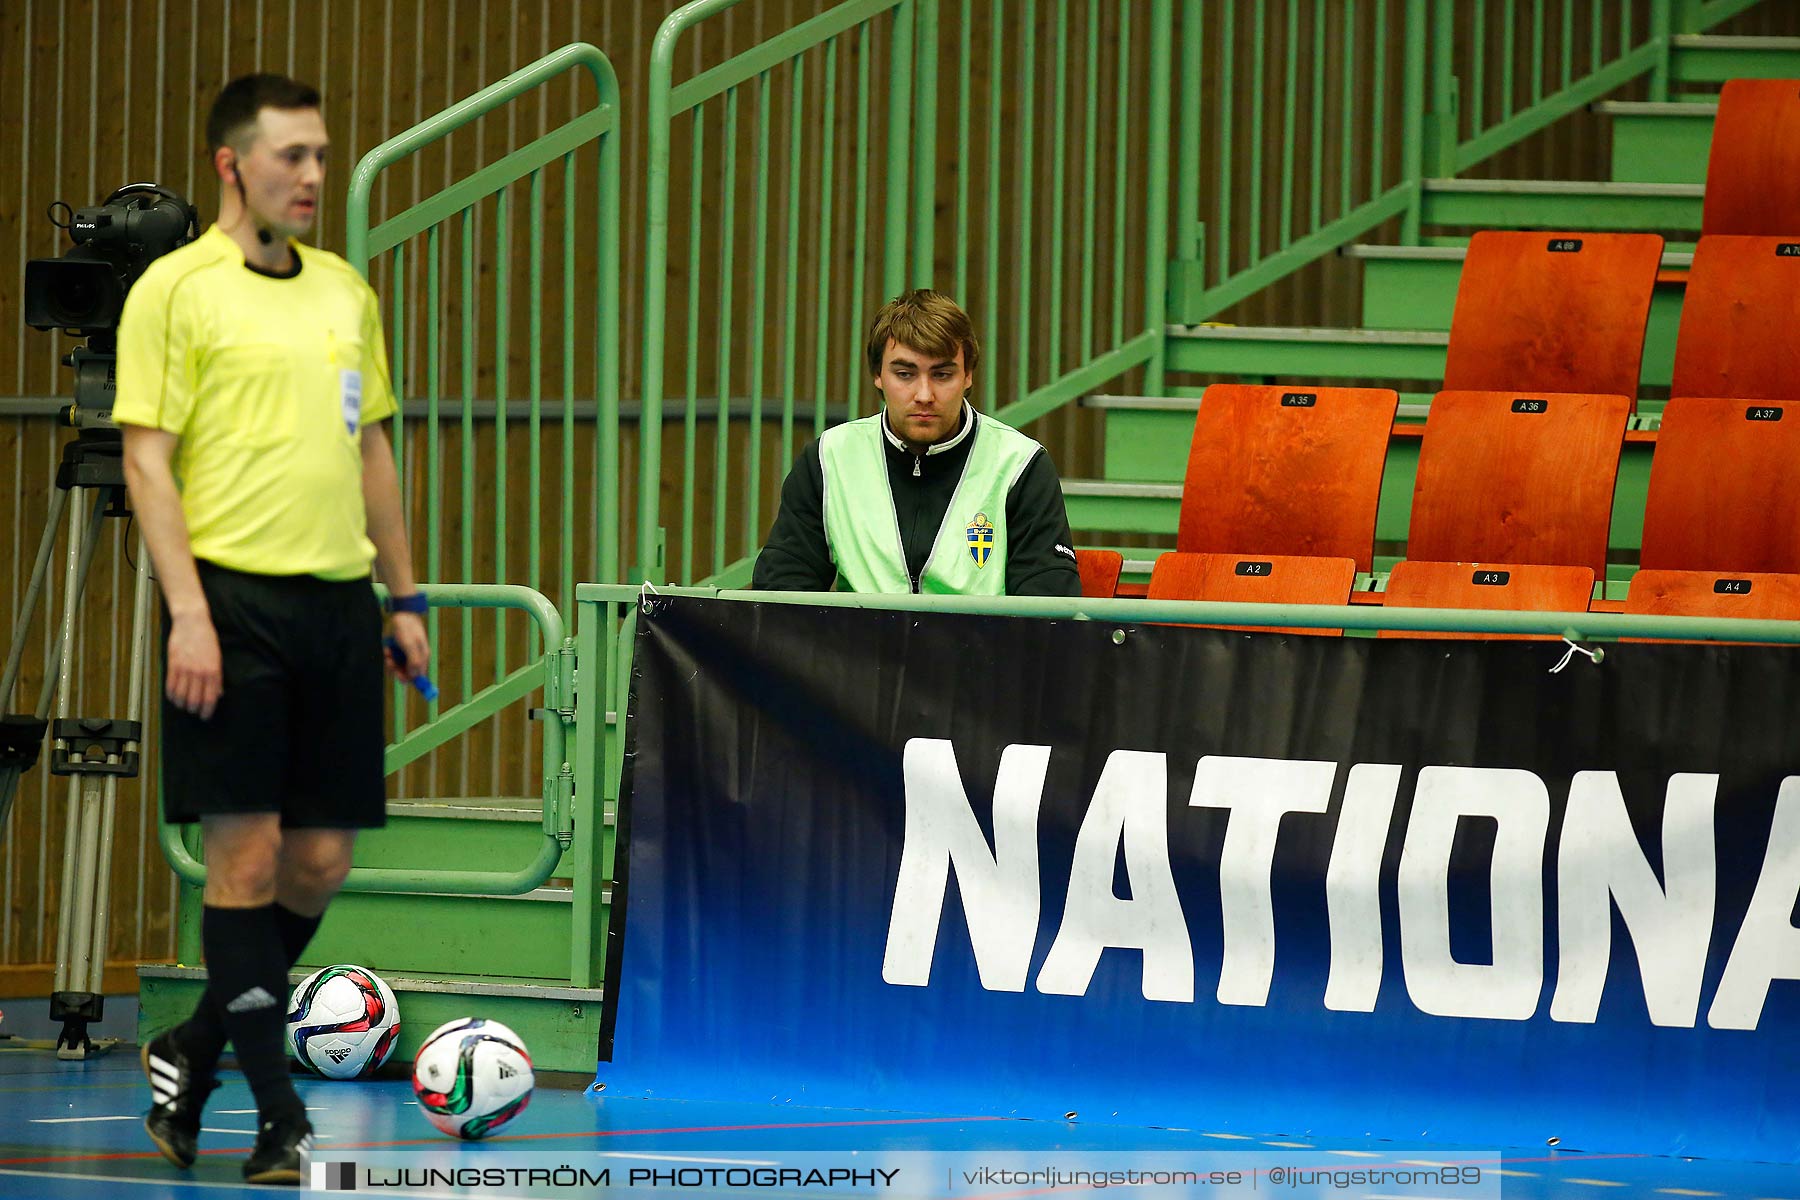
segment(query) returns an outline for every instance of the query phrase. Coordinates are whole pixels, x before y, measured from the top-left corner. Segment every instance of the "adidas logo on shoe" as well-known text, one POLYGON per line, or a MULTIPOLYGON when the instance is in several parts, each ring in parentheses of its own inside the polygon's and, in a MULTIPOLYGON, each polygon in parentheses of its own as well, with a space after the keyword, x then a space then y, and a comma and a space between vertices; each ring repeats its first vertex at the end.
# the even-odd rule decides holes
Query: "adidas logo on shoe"
POLYGON ((252 1153, 243 1166, 244 1179, 251 1183, 276 1183, 297 1184, 300 1180, 300 1157, 312 1151, 315 1144, 312 1129, 302 1116, 290 1116, 261 1123, 252 1153))
POLYGON ((200 1131, 201 1111, 208 1096, 217 1085, 211 1074, 195 1075, 190 1062, 177 1046, 170 1033, 164 1032, 140 1048, 140 1059, 152 1091, 153 1103, 144 1120, 144 1129, 164 1158, 178 1167, 187 1168, 195 1161, 197 1137, 200 1131))
POLYGON ((181 1082, 180 1073, 176 1065, 154 1054, 147 1054, 147 1060, 154 1104, 168 1108, 173 1105, 179 1092, 181 1082))
POLYGON ((255 986, 236 997, 226 1005, 227 1011, 235 1014, 275 1007, 278 1002, 266 990, 259 986, 255 986))

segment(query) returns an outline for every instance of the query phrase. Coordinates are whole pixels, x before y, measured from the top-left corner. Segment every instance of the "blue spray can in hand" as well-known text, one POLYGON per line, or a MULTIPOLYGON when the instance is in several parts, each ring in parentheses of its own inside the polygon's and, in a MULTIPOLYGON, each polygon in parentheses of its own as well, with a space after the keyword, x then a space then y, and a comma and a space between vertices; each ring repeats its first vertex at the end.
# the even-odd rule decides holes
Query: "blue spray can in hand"
MULTIPOLYGON (((411 677, 411 682, 426 702, 435 701, 439 695, 439 690, 428 675, 421 673, 411 677)), ((383 642, 393 662, 403 666, 406 661, 406 656, 393 636, 385 636, 383 642)))

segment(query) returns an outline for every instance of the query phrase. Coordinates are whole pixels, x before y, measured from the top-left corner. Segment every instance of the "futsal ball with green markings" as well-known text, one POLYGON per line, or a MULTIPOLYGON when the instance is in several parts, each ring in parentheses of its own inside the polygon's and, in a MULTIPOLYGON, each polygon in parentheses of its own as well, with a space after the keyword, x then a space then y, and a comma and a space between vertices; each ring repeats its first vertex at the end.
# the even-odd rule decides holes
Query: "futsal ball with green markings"
POLYGON ((389 986, 369 969, 352 964, 336 964, 312 973, 293 990, 286 1017, 286 1040, 289 1053, 306 1068, 332 1079, 353 1079, 370 1075, 387 1060, 398 1038, 400 1023, 397 1002, 389 986))
POLYGON ((427 1120, 444 1133, 467 1140, 483 1139, 525 1110, 535 1085, 532 1065, 524 1043, 510 1028, 496 1021, 464 1017, 442 1025, 426 1038, 414 1059, 413 1088, 427 1120))

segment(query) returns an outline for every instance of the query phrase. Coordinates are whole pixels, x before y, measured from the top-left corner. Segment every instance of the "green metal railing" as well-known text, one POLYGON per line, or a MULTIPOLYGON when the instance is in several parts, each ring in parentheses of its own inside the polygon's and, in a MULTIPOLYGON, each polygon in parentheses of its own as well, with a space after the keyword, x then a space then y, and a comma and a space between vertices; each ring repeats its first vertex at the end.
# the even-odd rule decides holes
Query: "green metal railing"
POLYGON ((1667 98, 1666 65, 1673 13, 1670 0, 1656 0, 1649 6, 1647 23, 1637 19, 1636 4, 1597 0, 1479 0, 1467 5, 1434 0, 1431 22, 1434 47, 1430 110, 1425 116, 1428 173, 1450 177, 1639 76, 1651 73, 1651 99, 1667 98))
POLYGON ((764 493, 792 457, 797 422, 823 431, 829 395, 855 397, 866 384, 849 353, 871 283, 890 293, 905 284, 915 0, 852 0, 678 84, 674 63, 683 38, 738 0, 698 0, 675 11, 660 26, 653 45, 647 93, 648 114, 644 355, 638 526, 639 572, 649 578, 716 576, 755 551, 764 530, 764 493), (660 526, 663 416, 671 400, 680 405, 680 525, 672 562, 665 559, 660 526), (669 301, 672 226, 686 267, 680 305, 669 301), (765 422, 779 419, 779 449, 768 462, 765 422), (802 206, 827 214, 823 225, 800 230, 802 206), (870 170, 879 152, 886 194, 872 194, 870 170), (685 186, 674 190, 680 213, 672 217, 672 168, 685 170, 685 186), (709 296, 699 282, 709 266, 719 286, 709 296), (812 393, 811 413, 802 412, 801 388, 812 393), (876 86, 878 59, 885 65, 885 86, 876 86), (839 223, 848 226, 841 242, 832 238, 839 223), (749 287, 736 290, 741 271, 749 287))
POLYGON ((1210 4, 1185 0, 1181 10, 1175 215, 1170 307, 1172 320, 1190 323, 1207 319, 1392 218, 1401 217, 1416 239, 1429 24, 1427 0, 1210 4))
POLYGON ((1639 77, 1647 77, 1650 99, 1666 99, 1672 35, 1706 29, 1748 8, 1750 0, 1463 0, 1301 0, 1220 4, 1182 0, 1173 247, 1169 303, 1170 319, 1186 324, 1205 320, 1396 217, 1402 243, 1419 243, 1422 191, 1429 179, 1452 177, 1639 77))
POLYGON ((954 93, 954 132, 929 115, 918 122, 916 278, 966 297, 984 338, 985 380, 977 376, 995 416, 1017 426, 1032 421, 1132 370, 1144 369, 1146 390, 1159 390, 1169 248, 1175 6, 1171 0, 1144 3, 964 0, 951 9, 960 35, 954 48, 937 36, 936 4, 921 57, 920 88, 954 93), (943 145, 985 155, 980 197, 972 196, 972 171, 936 157, 943 145), (929 233, 933 212, 948 209, 955 230, 948 260, 935 253, 929 233), (954 194, 937 179, 934 168, 952 167, 954 194), (985 31, 985 53, 974 49, 985 31))
POLYGON ((1672 0, 1674 33, 1697 33, 1710 28, 1758 4, 1762 0, 1672 0))
MULTIPOLYGON (((617 80, 604 54, 579 42, 562 48, 378 146, 358 163, 350 184, 347 246, 350 263, 386 286, 394 390, 422 399, 423 416, 410 431, 404 408, 393 429, 403 492, 411 498, 417 573, 425 583, 523 582, 572 603, 576 578, 620 579, 619 338, 620 107, 617 80), (377 187, 395 179, 394 168, 430 150, 447 156, 450 136, 529 98, 546 125, 554 82, 567 75, 572 118, 377 223, 371 209, 377 187), (577 460, 594 455, 591 510, 578 512, 577 460), (561 437, 557 474, 544 469, 545 429, 561 437), (510 478, 513 438, 525 438, 525 479, 510 478), (553 236, 560 270, 546 266, 546 241, 553 236), (523 541, 526 562, 509 561, 509 546, 523 541), (593 83, 591 100, 580 103, 580 77, 593 83)), ((474 617, 463 614, 459 640, 445 643, 434 608, 430 628, 445 695, 466 706, 504 691, 520 696, 508 652, 535 662, 536 636, 519 639, 496 610, 491 635, 478 638, 474 617)), ((447 738, 428 732, 449 714, 394 689, 397 747, 439 745, 447 738)), ((502 789, 496 752, 489 791, 502 789)), ((519 736, 527 743, 536 735, 520 716, 519 736)), ((461 788, 474 788, 465 761, 461 788)))
MULTIPOLYGON (((387 749, 386 766, 390 772, 478 724, 519 698, 541 689, 545 692, 542 753, 543 839, 532 861, 508 872, 353 867, 344 886, 353 891, 518 895, 537 888, 550 878, 573 839, 575 824, 575 793, 572 761, 567 752, 567 732, 575 723, 574 644, 555 605, 530 588, 502 585, 432 585, 427 596, 432 607, 511 609, 528 613, 548 651, 387 749)), ((182 827, 163 822, 159 826, 159 841, 164 854, 181 880, 196 887, 205 886, 206 867, 194 854, 182 827)), ((186 917, 197 920, 198 906, 189 904, 186 917)))
MULTIPOLYGON (((916 612, 1112 622, 1130 626, 1152 623, 1328 628, 1362 631, 1454 632, 1478 636, 1493 634, 1541 634, 1590 644, 1628 638, 1800 644, 1800 621, 1565 612, 1392 607, 1377 605, 1270 604, 1118 598, 992 597, 950 595, 760 592, 703 587, 658 587, 658 595, 737 601, 916 612)), ((639 588, 584 584, 578 591, 579 604, 637 605, 644 598, 639 588)))
POLYGON ((1145 394, 1163 390, 1168 324, 1202 322, 1389 221, 1405 242, 1418 242, 1427 181, 1461 171, 1641 75, 1664 91, 1673 33, 1714 24, 1746 7, 1742 0, 1237 0, 851 0, 678 82, 676 52, 708 62, 707 24, 738 0, 697 0, 672 13, 657 34, 649 83, 643 437, 637 518, 642 577, 727 585, 745 580, 800 438, 866 410, 872 400, 858 339, 876 305, 908 283, 948 289, 972 312, 984 346, 974 397, 1003 420, 1022 425, 1129 374, 1145 394), (658 482, 681 481, 666 528, 658 482), (664 419, 682 430, 665 454, 664 419))
POLYGON ((1072 4, 1019 0, 851 0, 678 83, 676 53, 739 0, 698 0, 672 13, 656 35, 649 80, 643 439, 637 537, 647 578, 742 580, 772 516, 773 495, 803 437, 873 404, 861 338, 878 303, 910 285, 950 290, 974 315, 983 346, 975 397, 1004 420, 1020 425, 1138 366, 1158 385, 1168 247, 1173 2, 1072 4), (658 481, 679 477, 681 507, 665 558, 658 481), (663 420, 680 412, 680 447, 664 455, 663 420), (696 283, 710 266, 718 285, 707 295, 696 283))

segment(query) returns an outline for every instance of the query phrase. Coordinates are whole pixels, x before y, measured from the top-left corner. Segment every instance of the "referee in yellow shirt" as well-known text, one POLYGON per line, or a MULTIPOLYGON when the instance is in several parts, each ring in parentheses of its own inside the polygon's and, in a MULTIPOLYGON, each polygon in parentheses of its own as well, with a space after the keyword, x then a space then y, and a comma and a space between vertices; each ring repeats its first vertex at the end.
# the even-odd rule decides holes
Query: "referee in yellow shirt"
POLYGON ((193 1163, 202 1110, 225 1042, 231 1043, 257 1103, 260 1129, 243 1174, 252 1183, 294 1182, 312 1130, 289 1078, 283 1037, 289 974, 347 873, 356 831, 385 823, 382 615, 369 580, 371 560, 391 593, 389 628, 405 659, 388 665, 406 679, 427 671, 429 653, 385 420, 395 412, 375 294, 343 259, 295 240, 310 231, 320 199, 328 140, 315 89, 277 75, 251 75, 227 84, 212 107, 206 131, 221 194, 219 222, 195 242, 156 260, 129 294, 120 325, 114 419, 123 426, 128 489, 166 600, 163 804, 169 821, 201 824, 207 866, 202 933, 209 985, 191 1019, 147 1042, 142 1056, 154 1099, 144 1125, 164 1156, 182 1168, 193 1163))

